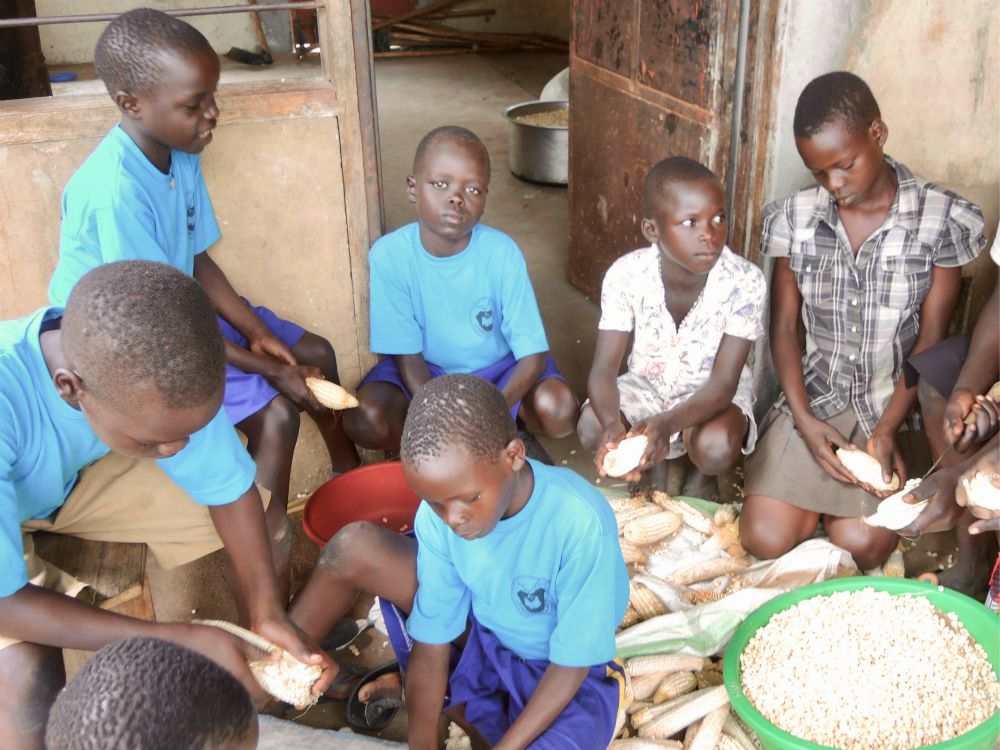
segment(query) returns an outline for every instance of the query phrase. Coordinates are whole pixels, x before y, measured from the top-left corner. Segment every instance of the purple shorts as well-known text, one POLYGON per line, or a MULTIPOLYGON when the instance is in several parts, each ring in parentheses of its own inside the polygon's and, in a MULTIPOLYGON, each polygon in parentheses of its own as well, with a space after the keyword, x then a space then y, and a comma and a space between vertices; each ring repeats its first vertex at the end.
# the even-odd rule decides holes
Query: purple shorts
MULTIPOLYGON (((453 645, 446 705, 465 705, 465 716, 491 745, 495 745, 522 712, 549 664, 547 660, 525 660, 508 650, 491 631, 483 627, 470 612, 470 630, 464 649, 453 645)), ((590 668, 576 695, 545 731, 527 747, 536 750, 605 750, 613 738, 619 709, 624 695, 624 668, 617 659, 590 668)), ((379 598, 389 637, 404 676, 413 642, 405 628, 406 615, 389 601, 379 598)))
MULTIPOLYGON (((405 386, 393 356, 386 356, 371 369, 362 380, 358 388, 370 382, 387 382, 396 385, 411 399, 412 395, 405 386)), ((512 352, 496 363, 471 373, 487 380, 502 389, 509 380, 517 364, 516 360, 512 352)), ((565 382, 565 379, 558 370, 552 357, 547 357, 544 370, 536 382, 551 378, 556 378, 565 382)), ((432 379, 447 374, 439 365, 427 362, 432 379)), ((516 419, 521 402, 519 401, 511 407, 511 417, 516 419)))
MULTIPOLYGON (((270 403, 279 393, 263 376, 245 372, 227 363, 225 392, 223 406, 231 423, 236 425, 259 411, 270 403)), ((297 345, 305 333, 305 329, 296 324, 279 317, 269 309, 261 306, 255 307, 243 298, 244 303, 257 315, 273 335, 290 349, 297 345)), ((220 316, 217 316, 220 329, 225 339, 243 348, 249 348, 249 341, 238 331, 220 316)))

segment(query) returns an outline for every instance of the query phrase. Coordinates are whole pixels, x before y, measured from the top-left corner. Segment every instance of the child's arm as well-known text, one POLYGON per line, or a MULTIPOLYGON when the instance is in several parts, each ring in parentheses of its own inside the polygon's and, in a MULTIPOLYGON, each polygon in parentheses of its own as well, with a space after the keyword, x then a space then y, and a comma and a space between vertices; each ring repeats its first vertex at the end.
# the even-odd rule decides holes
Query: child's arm
POLYGON ((643 420, 631 430, 630 434, 646 434, 650 440, 642 463, 654 463, 662 459, 667 453, 672 435, 710 419, 731 404, 735 395, 743 368, 747 361, 752 341, 725 334, 719 345, 708 381, 685 401, 666 411, 643 420))
POLYGON ((525 356, 518 361, 507 383, 503 388, 502 392, 509 407, 519 402, 535 383, 544 370, 548 352, 541 352, 525 356))
POLYGON ((404 355, 394 355, 396 364, 404 384, 412 396, 423 385, 431 379, 431 375, 425 359, 421 353, 404 355))
MULTIPOLYGON (((957 302, 961 284, 961 267, 946 267, 934 266, 932 270, 931 286, 920 308, 919 334, 910 354, 916 354, 941 341, 947 334, 949 323, 957 302)), ((907 388, 904 380, 901 376, 867 443, 867 451, 881 463, 884 481, 890 481, 894 470, 898 474, 901 482, 906 480, 906 469, 895 440, 896 433, 916 403, 916 387, 907 388)))
POLYGON ((566 667, 550 662, 523 711, 495 746, 493 750, 522 750, 547 729, 573 699, 587 675, 589 667, 566 667))
POLYGON ((817 462, 833 479, 850 484, 857 484, 856 479, 842 465, 831 447, 850 447, 850 442, 839 431, 812 413, 804 382, 804 375, 798 336, 798 327, 802 298, 787 257, 777 257, 772 274, 770 331, 772 356, 778 379, 785 396, 795 424, 817 462))
POLYGON ((625 436, 626 428, 622 421, 620 407, 620 395, 617 385, 617 377, 629 342, 630 332, 606 329, 598 329, 594 358, 588 378, 588 395, 593 412, 602 428, 602 437, 594 460, 599 476, 606 476, 603 465, 606 452, 625 436))
POLYGON ((998 367, 1000 360, 1000 283, 994 289, 981 314, 973 333, 967 358, 960 373, 945 410, 944 432, 948 443, 955 443, 956 450, 963 453, 973 444, 987 437, 995 428, 983 407, 976 409, 977 419, 975 425, 965 426, 964 420, 977 403, 977 396, 984 394, 997 379, 998 367))
POLYGON ((408 720, 408 745, 411 750, 436 750, 438 746, 437 727, 442 710, 448 681, 451 644, 428 644, 414 640, 406 675, 406 696, 408 720))

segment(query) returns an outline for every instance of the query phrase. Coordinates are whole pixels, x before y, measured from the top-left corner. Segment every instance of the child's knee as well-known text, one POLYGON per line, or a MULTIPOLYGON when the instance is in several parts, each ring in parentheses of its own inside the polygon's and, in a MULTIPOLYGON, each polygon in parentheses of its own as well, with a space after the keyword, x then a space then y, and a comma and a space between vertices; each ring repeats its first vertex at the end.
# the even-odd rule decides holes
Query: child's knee
POLYGON ((65 673, 62 654, 59 649, 28 643, 20 643, 0 651, 0 712, 3 716, 0 725, 6 725, 6 730, 14 732, 24 737, 37 733, 40 738, 44 732, 49 711, 59 691, 65 683, 65 673))
POLYGON ((298 409, 288 398, 278 395, 263 409, 264 430, 269 440, 279 439, 287 446, 293 446, 297 439, 300 425, 300 415, 298 409))
POLYGON ((379 549, 384 528, 372 522, 360 521, 348 525, 339 530, 326 544, 321 551, 316 570, 347 580, 357 580, 363 577, 366 561, 379 549))
MULTIPOLYGON (((785 554, 803 541, 790 525, 782 523, 768 514, 746 513, 746 503, 739 519, 741 544, 750 554, 759 559, 775 559, 785 554)), ((753 501, 751 496, 747 501, 753 501)))
POLYGON ((566 382, 556 378, 548 378, 537 385, 534 390, 532 407, 541 423, 547 436, 558 438, 565 437, 572 433, 579 413, 579 406, 576 398, 566 382))
MULTIPOLYGON (((386 449, 394 441, 393 416, 382 403, 365 398, 363 394, 359 394, 359 407, 344 412, 343 420, 344 428, 350 438, 357 444, 369 449, 386 449)), ((400 415, 398 421, 402 423, 404 416, 400 415)))
POLYGON ((886 561, 898 544, 899 538, 896 534, 885 529, 865 528, 858 519, 841 519, 837 522, 827 524, 830 542, 849 552, 858 566, 862 571, 877 567, 886 561))
POLYGON ((720 475, 734 466, 741 455, 743 436, 735 434, 735 431, 713 425, 697 430, 690 444, 688 452, 692 461, 701 472, 710 476, 720 475))
POLYGON ((588 404, 582 409, 577 426, 577 435, 582 447, 590 451, 596 451, 599 447, 600 440, 603 433, 602 428, 591 406, 588 404))
POLYGON ((336 354, 332 345, 326 338, 307 332, 294 348, 294 353, 301 364, 316 366, 325 371, 331 367, 336 372, 336 354))

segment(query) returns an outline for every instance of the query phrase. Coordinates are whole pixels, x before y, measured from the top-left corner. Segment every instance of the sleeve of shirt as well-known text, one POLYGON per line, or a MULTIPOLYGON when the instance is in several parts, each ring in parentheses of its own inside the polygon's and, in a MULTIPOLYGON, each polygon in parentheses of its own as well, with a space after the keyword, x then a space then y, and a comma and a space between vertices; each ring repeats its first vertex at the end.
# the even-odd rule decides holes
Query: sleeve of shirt
MULTIPOLYGON (((401 269, 392 263, 391 248, 380 239, 369 252, 370 276, 370 347, 372 352, 388 355, 416 354, 423 352, 423 335, 413 311, 411 296, 401 269)), ((394 236, 390 235, 385 242, 392 241, 394 236)))
POLYGON ((204 179, 202 174, 200 156, 196 163, 196 181, 195 208, 196 214, 194 254, 199 254, 205 251, 220 240, 221 233, 204 179))
POLYGON ((628 280, 628 264, 625 257, 612 264, 606 273, 602 284, 601 301, 601 315, 598 325, 598 330, 609 330, 631 332, 634 327, 634 313, 628 280))
POLYGON ((502 334, 510 347, 515 359, 519 360, 527 356, 549 350, 549 346, 540 314, 523 255, 514 242, 508 239, 512 246, 508 250, 507 263, 502 266, 503 276, 500 281, 501 295, 502 334))
POLYGON ((15 451, 12 432, 14 413, 0 398, 0 416, 5 427, 0 435, 0 597, 8 597, 23 587, 28 581, 27 570, 24 562, 22 540, 20 526, 20 514, 13 479, 13 469, 15 458, 15 451))
POLYGON ((616 572, 622 564, 617 533, 601 533, 596 529, 578 535, 575 544, 568 554, 556 577, 555 588, 557 599, 557 622, 549 641, 549 661, 567 667, 593 666, 610 660, 615 657, 615 613, 620 610, 615 599, 616 572))
POLYGON ((952 201, 947 222, 947 231, 943 234, 942 241, 933 253, 932 260, 934 265, 944 267, 954 267, 963 265, 975 259, 985 246, 987 241, 984 232, 985 225, 982 213, 979 207, 961 198, 957 198, 952 201))
POLYGON ((767 292, 765 279, 759 268, 755 266, 746 269, 738 280, 739 292, 736 298, 736 302, 726 320, 725 334, 751 341, 755 341, 765 334, 764 319, 767 292))
POLYGON ((192 435, 188 444, 174 456, 159 460, 160 465, 171 479, 198 503, 204 505, 224 505, 238 500, 252 486, 256 470, 255 465, 222 408, 204 428, 192 435))
POLYGON ((127 210, 120 208, 103 208, 93 211, 89 217, 89 228, 96 251, 101 263, 139 259, 168 261, 168 256, 156 235, 155 220, 151 209, 145 205, 137 202, 127 210))
POLYGON ((761 251, 763 255, 775 258, 782 257, 787 257, 791 254, 792 242, 794 233, 785 209, 785 201, 777 201, 766 206, 763 212, 761 242, 761 251))
POLYGON ((426 502, 422 502, 415 517, 414 528, 418 542, 417 571, 418 586, 414 600, 414 608, 407 621, 407 630, 414 640, 429 644, 449 643, 464 632, 471 607, 471 593, 458 575, 450 556, 445 535, 452 533, 430 508, 426 502))

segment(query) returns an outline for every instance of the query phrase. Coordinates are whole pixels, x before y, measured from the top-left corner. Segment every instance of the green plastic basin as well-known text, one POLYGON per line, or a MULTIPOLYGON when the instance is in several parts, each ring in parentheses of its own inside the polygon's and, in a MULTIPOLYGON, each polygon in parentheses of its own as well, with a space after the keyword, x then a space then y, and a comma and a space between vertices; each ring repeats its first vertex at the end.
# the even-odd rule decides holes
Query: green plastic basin
MULTIPOLYGON (((959 593, 930 584, 905 579, 857 577, 840 579, 809 585, 777 597, 750 614, 736 630, 726 651, 723 668, 725 685, 734 710, 759 737, 764 750, 829 750, 826 746, 802 740, 775 726, 756 710, 744 694, 741 682, 740 655, 759 628, 767 624, 773 615, 809 598, 844 591, 854 591, 867 588, 888 592, 893 595, 914 595, 926 597, 939 610, 955 613, 973 638, 982 645, 996 674, 1000 674, 1000 618, 980 603, 959 593)), ((966 733, 947 741, 928 746, 937 750, 995 750, 1000 732, 1000 710, 989 720, 966 733)), ((927 706, 927 710, 934 710, 934 706, 927 706)))

